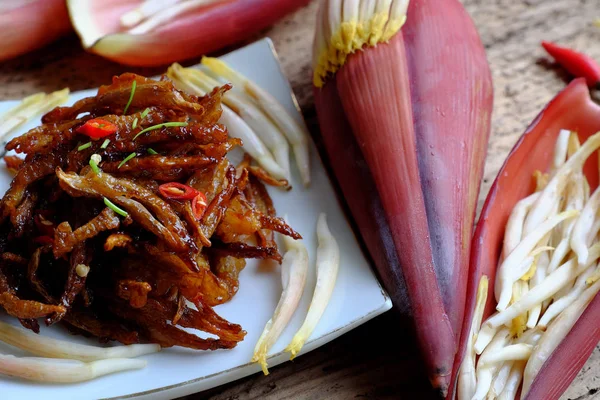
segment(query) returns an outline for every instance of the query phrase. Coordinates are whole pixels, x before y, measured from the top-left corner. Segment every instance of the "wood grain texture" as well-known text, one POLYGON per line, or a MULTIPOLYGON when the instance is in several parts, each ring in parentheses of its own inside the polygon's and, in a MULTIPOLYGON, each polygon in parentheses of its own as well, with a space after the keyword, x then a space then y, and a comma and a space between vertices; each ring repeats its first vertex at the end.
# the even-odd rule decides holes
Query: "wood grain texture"
MULTIPOLYGON (((488 53, 495 85, 495 106, 493 118, 493 133, 490 141, 480 202, 480 206, 499 168, 516 140, 545 104, 564 86, 569 77, 546 57, 539 44, 543 38, 581 49, 600 61, 600 29, 593 26, 594 19, 600 16, 600 0, 463 0, 464 4, 475 20, 488 53)), ((314 399, 427 399, 431 397, 409 325, 391 312, 376 319, 311 353, 272 369, 270 376, 255 375, 210 391, 189 396, 185 400, 314 399)), ((71 36, 43 49, 0 65, 0 99, 14 99, 39 91, 49 91, 68 86, 74 91, 104 84, 114 75, 130 69, 86 53, 79 48, 77 38, 71 36)), ((274 27, 258 36, 268 35, 273 39, 284 67, 315 137, 319 137, 312 100, 310 60, 316 7, 316 1, 281 21, 274 27)), ((564 400, 587 400, 600 397, 600 350, 598 348, 564 396, 564 400)), ((145 74, 161 73, 162 69, 139 69, 133 71, 145 74)))

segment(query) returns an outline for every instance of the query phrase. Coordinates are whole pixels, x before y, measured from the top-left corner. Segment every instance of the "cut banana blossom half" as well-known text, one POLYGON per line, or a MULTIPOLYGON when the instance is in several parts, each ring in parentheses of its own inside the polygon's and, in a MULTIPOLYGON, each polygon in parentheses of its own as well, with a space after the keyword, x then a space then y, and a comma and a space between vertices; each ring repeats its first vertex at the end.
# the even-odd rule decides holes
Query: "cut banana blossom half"
POLYGON ((285 351, 290 351, 292 360, 299 353, 302 347, 312 334, 326 309, 334 289, 338 273, 340 258, 340 251, 337 242, 331 233, 327 224, 326 215, 322 213, 319 216, 317 223, 317 235, 319 244, 318 246, 316 260, 317 280, 311 303, 305 320, 299 331, 295 335, 285 351))
POLYGON ((72 360, 26 357, 17 357, 10 355, 4 355, 0 354, 0 374, 38 382, 57 383, 72 383, 88 381, 105 375, 124 371, 144 368, 147 361, 135 359, 112 359, 95 361, 87 363, 79 361, 72 360))
MULTIPOLYGON (((284 135, 266 115, 249 99, 235 91, 229 91, 222 98, 223 102, 245 121, 268 148, 273 155, 275 160, 281 169, 285 172, 285 176, 279 179, 289 179, 289 146, 284 135)), ((205 92, 210 92, 214 87, 221 86, 219 82, 202 71, 192 68, 181 68, 178 64, 174 64, 171 69, 189 84, 194 85, 205 92)))
POLYGON ((448 389, 458 338, 462 324, 467 281, 470 239, 489 132, 493 97, 491 77, 484 50, 472 21, 458 0, 376 0, 372 1, 325 0, 319 9, 313 52, 313 69, 315 101, 324 144, 342 191, 372 256, 382 280, 396 307, 412 314, 419 343, 433 386, 444 394, 448 389), (374 200, 357 200, 355 194, 375 192, 374 200), (431 82, 436 82, 436 90, 431 90, 431 82))
MULTIPOLYGON (((600 146, 600 107, 591 100, 584 79, 577 79, 551 101, 516 144, 499 172, 486 200, 473 238, 466 309, 459 349, 455 363, 453 385, 458 380, 458 394, 453 388, 449 395, 461 397, 459 368, 463 360, 471 364, 472 319, 480 319, 478 284, 482 276, 489 277, 491 289, 498 284, 500 269, 496 271, 503 247, 509 216, 534 189, 531 178, 535 171, 548 171, 550 181, 541 188, 538 196, 519 219, 523 224, 522 231, 515 229, 522 237, 511 253, 505 255, 504 264, 527 239, 551 220, 567 213, 577 213, 581 215, 565 220, 553 227, 548 236, 538 235, 541 239, 530 248, 549 246, 554 248, 538 256, 549 255, 545 278, 541 277, 534 283, 532 278, 527 292, 494 314, 495 305, 493 293, 488 293, 482 327, 477 336, 474 347, 477 353, 486 354, 494 342, 493 338, 516 318, 540 307, 540 313, 526 324, 528 328, 547 325, 545 332, 538 331, 540 338, 526 360, 514 361, 510 373, 498 398, 515 398, 522 379, 521 399, 534 400, 557 400, 573 379, 600 339, 600 329, 597 322, 600 317, 600 298, 596 296, 600 286, 594 280, 597 260, 600 256, 600 246, 595 240, 595 221, 584 221, 589 210, 597 209, 595 195, 589 196, 590 189, 598 187, 598 157, 593 154, 600 146)), ((496 354, 497 359, 506 359, 512 349, 496 354)), ((524 336, 538 328, 525 330, 524 336)))
POLYGON ((285 254, 281 265, 283 290, 278 304, 271 319, 267 322, 263 331, 255 347, 253 356, 251 361, 259 363, 264 374, 268 376, 267 360, 268 352, 280 336, 292 317, 298 306, 304 290, 308 269, 308 253, 304 245, 300 239, 296 241, 287 237, 283 238, 287 250, 285 254))
POLYGON ((118 3, 93 0, 67 0, 67 5, 72 23, 85 49, 120 63, 135 66, 152 66, 169 64, 173 62, 200 56, 246 39, 255 33, 269 26, 287 14, 307 4, 310 0, 225 0, 149 1, 146 6, 144 0, 126 0, 118 3))
POLYGON ((118 346, 106 348, 83 345, 42 336, 21 328, 15 327, 0 321, 0 341, 26 351, 36 356, 52 358, 67 359, 76 360, 86 362, 108 359, 121 358, 132 358, 160 351, 160 346, 156 344, 137 344, 125 346, 118 346))
POLYGON ((26 97, 18 104, 0 116, 0 141, 5 141, 6 137, 17 128, 28 122, 33 118, 47 112, 56 107, 64 103, 68 100, 69 93, 69 89, 67 88, 53 92, 49 94, 43 93, 39 93, 26 97))
POLYGON ((263 112, 276 124, 280 131, 284 134, 291 145, 294 152, 296 163, 302 179, 303 184, 307 187, 310 183, 310 169, 308 133, 285 109, 271 94, 233 69, 224 62, 215 58, 203 57, 202 64, 209 68, 213 73, 233 83, 234 87, 241 88, 246 95, 253 99, 263 112))
MULTIPOLYGON (((265 145, 248 124, 232 110, 225 105, 222 105, 222 113, 220 121, 227 127, 230 136, 241 139, 243 143, 243 149, 263 168, 274 177, 278 179, 285 179, 286 173, 275 161, 272 155, 265 145)), ((207 92, 187 78, 184 68, 175 62, 167 71, 167 75, 174 83, 177 87, 181 89, 197 95, 203 95, 207 92)))
POLYGON ((0 4, 0 25, 3 29, 2 46, 0 46, 0 62, 39 48, 68 33, 71 29, 71 25, 64 0, 20 0, 18 1, 5 1, 0 4))

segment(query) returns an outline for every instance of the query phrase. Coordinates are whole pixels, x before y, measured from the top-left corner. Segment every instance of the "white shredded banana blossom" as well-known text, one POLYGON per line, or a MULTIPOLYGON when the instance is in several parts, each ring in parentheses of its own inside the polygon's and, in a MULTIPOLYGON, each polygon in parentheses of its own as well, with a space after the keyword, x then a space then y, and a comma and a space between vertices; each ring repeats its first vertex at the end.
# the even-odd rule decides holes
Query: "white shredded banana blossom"
POLYGON ((308 253, 304 245, 301 240, 294 240, 284 235, 284 240, 287 250, 283 258, 281 267, 282 271, 282 279, 283 291, 272 318, 267 322, 263 331, 255 347, 253 356, 251 361, 259 363, 264 374, 268 376, 267 361, 268 350, 273 346, 291 319, 298 306, 304 290, 308 269, 308 253))
MULTIPOLYGON (((222 98, 223 102, 244 120, 260 138, 265 145, 271 152, 278 165, 285 171, 285 175, 284 179, 289 179, 290 164, 289 157, 289 146, 285 137, 275 125, 269 117, 265 114, 250 100, 241 95, 235 91, 229 91, 222 98)), ((193 68, 184 68, 179 71, 189 82, 197 86, 206 92, 210 92, 214 87, 221 86, 221 84, 203 71, 193 68)))
POLYGON ((216 58, 204 57, 202 60, 202 64, 209 68, 213 73, 222 77, 230 81, 236 86, 240 88, 251 98, 258 104, 262 111, 270 117, 291 144, 299 171, 304 185, 307 186, 310 184, 310 167, 308 133, 305 128, 301 126, 273 96, 255 83, 236 71, 223 61, 216 58))
POLYGON ((567 284, 583 272, 600 257, 600 245, 594 245, 591 249, 587 264, 583 266, 578 266, 573 258, 568 261, 551 274, 539 285, 533 288, 518 301, 488 319, 484 324, 493 327, 497 327, 507 324, 514 318, 529 310, 536 305, 551 297, 567 284))
POLYGON ((583 165, 590 155, 600 147, 600 132, 589 137, 583 145, 576 151, 560 169, 558 169, 553 177, 541 193, 539 197, 532 207, 525 221, 524 228, 524 234, 526 235, 535 230, 548 216, 551 211, 553 206, 559 199, 568 181, 569 176, 574 172, 582 169, 583 165))
POLYGON ((105 375, 124 371, 144 368, 147 361, 138 359, 124 359, 120 358, 94 361, 89 363, 73 360, 55 359, 31 357, 16 357, 12 355, 4 355, 0 354, 0 375, 5 375, 38 382, 59 383, 72 383, 88 381, 105 375))
POLYGON ((0 321, 0 341, 28 352, 36 356, 52 358, 69 359, 87 362, 106 359, 123 358, 132 358, 160 351, 161 347, 157 344, 136 344, 124 346, 118 346, 105 348, 74 343, 67 341, 60 340, 35 334, 22 328, 16 327, 0 321))
POLYGON ((474 395, 476 386, 475 351, 474 346, 475 338, 480 329, 488 293, 488 277, 483 275, 479 281, 475 308, 467 342, 464 358, 459 371, 458 380, 458 400, 470 400, 474 395))
POLYGON ((555 146, 553 162, 552 169, 554 171, 558 170, 565 162, 567 158, 567 154, 569 141, 571 136, 571 131, 562 129, 559 133, 555 146))
MULTIPOLYGON (((493 378, 500 367, 500 364, 494 364, 482 365, 478 362, 476 370, 476 387, 474 395, 472 396, 472 400, 484 400, 492 384, 493 378)), ((510 339, 510 333, 508 328, 504 328, 496 333, 494 337, 483 353, 482 357, 487 353, 492 353, 506 346, 510 339)))
POLYGON ((496 308, 500 311, 506 309, 510 301, 512 294, 512 284, 521 277, 514 273, 516 267, 525 260, 528 255, 533 251, 537 243, 553 229, 557 225, 564 220, 577 216, 579 212, 575 210, 570 210, 552 217, 545 221, 530 233, 526 235, 513 251, 508 255, 500 266, 497 274, 496 285, 499 285, 499 290, 494 291, 500 294, 496 308))
POLYGON ((499 400, 514 400, 523 377, 523 372, 525 367, 526 361, 518 361, 514 363, 502 392, 497 398, 499 400))
POLYGON ((522 394, 523 398, 527 393, 532 383, 546 361, 575 324, 588 305, 600 290, 600 279, 585 290, 580 297, 555 318, 553 322, 548 327, 540 339, 530 357, 525 368, 524 374, 522 394))
POLYGON ((549 323, 578 298, 579 298, 588 286, 587 280, 591 277, 596 269, 596 266, 592 265, 585 270, 582 274, 578 276, 572 288, 570 288, 567 294, 556 299, 552 303, 544 313, 539 322, 539 327, 547 327, 549 323))
POLYGON ((15 129, 38 115, 49 111, 55 107, 65 103, 68 99, 70 89, 66 88, 61 90, 53 92, 49 94, 43 93, 39 93, 26 97, 18 104, 0 116, 0 140, 2 140, 15 129))
MULTIPOLYGON (((286 172, 278 165, 265 145, 248 124, 232 110, 223 104, 220 122, 228 128, 229 136, 241 139, 243 143, 243 148, 251 157, 257 161, 259 165, 275 178, 282 179, 286 179, 286 172)), ((175 84, 178 87, 196 95, 205 95, 207 92, 189 80, 184 72, 184 68, 175 62, 168 70, 167 75, 175 84)))
POLYGON ((316 260, 317 280, 313 296, 307 315, 303 324, 286 349, 291 353, 290 359, 294 359, 313 332, 321 318, 328 304, 334 289, 338 274, 340 259, 340 252, 339 247, 335 238, 331 233, 327 224, 326 214, 320 213, 317 223, 317 235, 319 244, 318 246, 316 260))
POLYGON ((577 256, 578 261, 580 265, 585 264, 588 257, 588 249, 595 235, 593 231, 594 221, 600 207, 600 191, 598 188, 589 199, 581 212, 574 225, 571 236, 570 243, 572 250, 577 256))

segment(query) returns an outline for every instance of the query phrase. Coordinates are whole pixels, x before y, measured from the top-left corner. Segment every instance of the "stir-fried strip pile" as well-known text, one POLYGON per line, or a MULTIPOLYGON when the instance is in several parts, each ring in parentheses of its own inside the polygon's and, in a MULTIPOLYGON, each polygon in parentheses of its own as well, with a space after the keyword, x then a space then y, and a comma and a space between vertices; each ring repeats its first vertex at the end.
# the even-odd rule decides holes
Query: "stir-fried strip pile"
POLYGON ((495 279, 496 312, 482 323, 486 301, 487 277, 482 277, 465 357, 459 375, 458 395, 460 399, 480 399, 491 398, 514 399, 520 387, 522 395, 526 395, 533 381, 548 358, 572 328, 589 303, 600 290, 600 235, 600 188, 590 194, 590 186, 583 172, 583 167, 588 158, 600 148, 600 133, 592 136, 581 146, 576 132, 564 130, 558 134, 551 170, 546 173, 535 172, 536 191, 516 204, 506 224, 503 249, 495 279))
POLYGON ((97 96, 82 99, 68 107, 57 107, 43 116, 42 125, 10 141, 6 148, 18 153, 7 160, 16 174, 0 204, 0 306, 29 329, 39 332, 38 318, 45 318, 46 325, 62 321, 73 331, 124 343, 153 342, 165 347, 177 345, 198 349, 232 348, 245 337, 242 328, 219 317, 211 307, 230 300, 238 290, 240 273, 247 258, 282 259, 274 239, 275 231, 296 239, 301 237, 277 216, 262 181, 278 182, 262 169, 250 167, 248 159, 237 168, 226 159, 227 152, 242 143, 239 139, 229 138, 226 127, 218 123, 221 116, 221 97, 231 86, 217 87, 205 96, 197 97, 175 89, 169 80, 156 81, 132 74, 123 74, 99 89, 97 96), (180 328, 198 329, 213 335, 205 339, 180 328))
POLYGON ((304 185, 310 185, 310 160, 308 135, 306 131, 272 95, 252 81, 243 76, 224 62, 218 59, 204 57, 202 62, 206 69, 184 68, 176 63, 169 67, 167 74, 177 87, 198 95, 202 95, 221 85, 219 80, 233 83, 236 89, 223 96, 223 113, 220 121, 227 125, 231 136, 243 140, 245 150, 262 168, 250 167, 254 174, 271 175, 279 180, 269 180, 279 186, 286 186, 290 176, 290 145, 293 152, 297 167, 304 185))

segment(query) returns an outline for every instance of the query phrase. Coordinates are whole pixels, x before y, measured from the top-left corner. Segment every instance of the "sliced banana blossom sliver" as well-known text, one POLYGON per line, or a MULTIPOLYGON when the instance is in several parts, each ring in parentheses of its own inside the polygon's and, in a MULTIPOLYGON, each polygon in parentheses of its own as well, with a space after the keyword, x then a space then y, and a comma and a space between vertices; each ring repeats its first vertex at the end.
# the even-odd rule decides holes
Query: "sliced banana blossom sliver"
MULTIPOLYGON (((245 121, 226 105, 222 105, 222 113, 220 121, 227 127, 230 136, 241 139, 243 143, 243 148, 251 157, 257 161, 260 166, 277 179, 285 179, 286 173, 284 169, 278 165, 265 145, 258 136, 245 121)), ((168 70, 167 75, 174 83, 179 88, 197 95, 205 95, 206 91, 189 80, 183 70, 186 70, 180 65, 175 62, 168 70)))
POLYGON ((588 288, 581 294, 579 298, 558 315, 548 327, 538 342, 527 363, 524 373, 522 394, 523 398, 527 393, 538 373, 546 361, 575 324, 587 306, 597 294, 600 290, 600 281, 596 281, 593 285, 588 288))
MULTIPOLYGON (((289 145, 284 136, 267 115, 266 115, 250 100, 235 91, 229 91, 223 97, 223 102, 245 121, 270 151, 273 155, 276 162, 285 172, 285 176, 279 179, 289 179, 289 145)), ((172 67, 176 70, 180 77, 184 78, 188 84, 192 84, 198 87, 205 92, 210 92, 215 86, 221 86, 221 83, 202 71, 194 68, 182 68, 175 63, 172 67)))
POLYGON ((498 303, 496 308, 500 311, 505 309, 509 304, 512 294, 512 284, 521 277, 514 273, 515 269, 534 249, 537 243, 544 237, 557 225, 564 220, 575 217, 580 213, 575 210, 571 210, 552 217, 545 221, 530 233, 526 235, 514 250, 508 255, 500 266, 497 275, 496 285, 500 287, 494 292, 499 293, 498 303))
POLYGON ((475 351, 474 346, 475 338, 480 329, 488 293, 488 277, 484 275, 480 279, 477 292, 476 303, 474 314, 471 324, 467 346, 465 352, 465 356, 461 365, 458 377, 458 400, 470 400, 474 395, 476 387, 475 351))
POLYGON ((570 245, 573 251, 577 256, 578 261, 580 265, 585 264, 589 253, 588 248, 592 242, 593 236, 589 234, 593 232, 595 216, 596 216, 600 207, 600 190, 597 189, 589 199, 581 212, 574 225, 571 236, 570 245))
POLYGON ((0 140, 4 140, 7 135, 14 131, 17 127, 21 126, 36 116, 49 111, 55 107, 65 103, 68 99, 70 89, 66 88, 61 90, 53 92, 49 94, 43 93, 39 93, 26 97, 17 105, 0 116, 0 140))
POLYGON ((286 137, 292 147, 296 161, 297 166, 301 176, 303 184, 307 187, 310 183, 310 167, 308 133, 287 111, 282 104, 269 93, 255 83, 236 71, 223 61, 216 58, 203 57, 202 64, 209 68, 213 73, 222 77, 230 81, 236 86, 243 89, 244 93, 254 100, 265 114, 272 119, 275 124, 286 137))
POLYGON ((554 171, 560 168, 566 161, 569 142, 571 135, 571 131, 563 129, 559 133, 556 143, 554 152, 554 156, 552 168, 554 171))
POLYGON ((551 180, 542 192, 540 196, 532 207, 525 221, 524 228, 524 234, 526 235, 533 231, 549 216, 554 204, 558 201, 572 174, 581 170, 585 162, 590 156, 595 151, 600 147, 600 133, 596 133, 588 138, 584 144, 558 169, 551 180))
POLYGON ((95 361, 87 363, 74 360, 55 359, 31 357, 16 357, 12 355, 4 355, 0 354, 0 375, 5 375, 38 382, 57 383, 72 383, 88 381, 99 377, 113 373, 144 368, 147 361, 138 359, 124 359, 120 358, 95 361))
POLYGON ((268 376, 267 361, 268 352, 280 336, 292 317, 298 306, 304 290, 308 269, 308 253, 304 245, 300 239, 296 241, 286 236, 283 239, 287 249, 281 265, 283 291, 272 318, 267 322, 263 331, 255 347, 254 354, 251 361, 256 362, 260 364, 264 374, 268 376))
POLYGON ((551 297, 566 285, 570 281, 574 280, 594 262, 600 257, 600 244, 593 246, 590 250, 590 255, 588 258, 588 264, 579 267, 573 258, 565 263, 551 274, 541 283, 537 286, 533 288, 518 301, 488 319, 484 324, 493 327, 497 327, 507 324, 513 319, 551 297))
MULTIPOLYGON (((472 400, 484 400, 486 397, 488 392, 491 387, 493 379, 501 364, 494 364, 482 365, 478 362, 476 370, 476 389, 474 395, 472 396, 472 400)), ((488 353, 492 353, 499 350, 507 345, 510 339, 510 333, 508 328, 503 328, 495 334, 492 340, 483 353, 482 357, 488 353)))
POLYGON ((123 346, 118 346, 105 348, 79 344, 47 337, 35 334, 22 328, 15 327, 0 321, 0 341, 28 352, 36 356, 52 358, 67 359, 76 360, 86 362, 95 361, 104 359, 127 358, 132 358, 160 351, 161 347, 156 344, 138 344, 123 346))
POLYGON ((316 327, 326 309, 334 289, 338 274, 340 259, 340 251, 337 242, 328 227, 325 214, 321 213, 317 222, 317 234, 319 245, 317 251, 316 263, 317 277, 316 285, 311 303, 305 320, 299 331, 295 335, 285 351, 291 352, 291 360, 297 355, 316 327))
POLYGON ((504 388, 500 395, 496 398, 499 400, 514 400, 523 377, 523 372, 525 367, 526 361, 518 361, 514 363, 507 380, 504 388))

